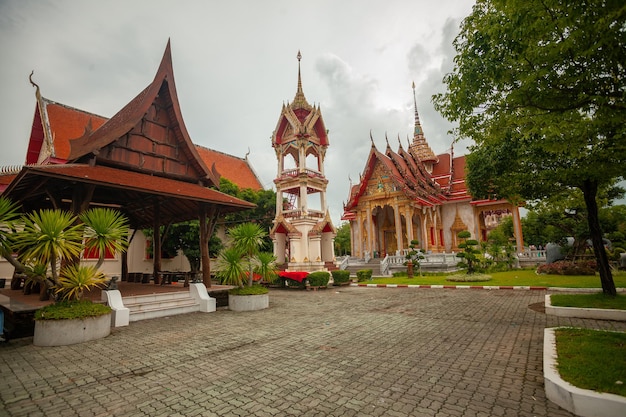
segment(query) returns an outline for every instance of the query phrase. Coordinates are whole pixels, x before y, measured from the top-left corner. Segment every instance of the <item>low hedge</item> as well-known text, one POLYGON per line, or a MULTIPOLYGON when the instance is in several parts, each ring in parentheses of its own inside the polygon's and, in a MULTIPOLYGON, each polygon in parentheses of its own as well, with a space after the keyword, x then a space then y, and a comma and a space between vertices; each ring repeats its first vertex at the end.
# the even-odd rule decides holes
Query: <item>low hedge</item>
POLYGON ((357 278, 359 282, 370 280, 372 279, 372 276, 373 270, 369 269, 364 269, 356 272, 357 278))
POLYGON ((595 260, 585 261, 569 261, 561 260, 563 261, 558 261, 548 264, 540 265, 537 269, 537 274, 573 275, 595 275, 597 265, 595 260))
POLYGON ((330 273, 325 271, 318 271, 310 273, 307 277, 310 286, 315 287, 323 287, 327 286, 330 278, 330 273))
POLYGON ((335 271, 331 271, 331 272, 333 279, 334 284, 338 285, 349 281, 350 279, 350 271, 346 270, 333 270, 335 271))

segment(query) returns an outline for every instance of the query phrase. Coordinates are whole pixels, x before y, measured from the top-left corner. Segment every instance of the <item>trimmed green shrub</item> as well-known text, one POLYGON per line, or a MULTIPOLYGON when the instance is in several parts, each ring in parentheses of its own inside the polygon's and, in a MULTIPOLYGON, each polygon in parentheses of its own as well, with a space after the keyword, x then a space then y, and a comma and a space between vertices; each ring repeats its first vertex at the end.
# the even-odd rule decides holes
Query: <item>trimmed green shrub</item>
POLYGON ((334 284, 338 285, 349 281, 350 279, 350 271, 346 270, 333 270, 335 271, 331 271, 331 273, 333 278, 334 284))
POLYGON ((75 319, 82 319, 88 317, 95 317, 111 313, 112 309, 108 306, 100 303, 94 303, 89 300, 76 300, 68 301, 66 300, 43 307, 35 312, 35 320, 52 320, 75 319))
POLYGON ((318 271, 310 273, 307 277, 310 286, 315 287, 322 287, 327 286, 330 278, 330 273, 325 271, 318 271))
POLYGON ((255 284, 254 286, 237 287, 229 290, 229 294, 234 295, 259 295, 266 294, 270 291, 264 286, 255 284))
POLYGON ((373 279, 372 278, 372 274, 374 272, 370 269, 364 269, 356 272, 358 282, 360 282, 373 279))

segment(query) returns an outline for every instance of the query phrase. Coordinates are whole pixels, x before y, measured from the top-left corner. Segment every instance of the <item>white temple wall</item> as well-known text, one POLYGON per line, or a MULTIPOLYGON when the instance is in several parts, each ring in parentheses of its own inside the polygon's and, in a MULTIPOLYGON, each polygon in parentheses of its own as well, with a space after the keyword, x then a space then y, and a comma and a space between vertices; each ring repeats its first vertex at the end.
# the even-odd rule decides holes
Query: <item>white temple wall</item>
POLYGON ((472 233, 472 237, 476 239, 476 228, 474 216, 474 208, 467 202, 460 203, 443 205, 441 208, 441 214, 443 226, 445 249, 446 252, 451 252, 453 247, 454 239, 451 228, 455 220, 457 213, 461 220, 466 225, 466 229, 472 233))

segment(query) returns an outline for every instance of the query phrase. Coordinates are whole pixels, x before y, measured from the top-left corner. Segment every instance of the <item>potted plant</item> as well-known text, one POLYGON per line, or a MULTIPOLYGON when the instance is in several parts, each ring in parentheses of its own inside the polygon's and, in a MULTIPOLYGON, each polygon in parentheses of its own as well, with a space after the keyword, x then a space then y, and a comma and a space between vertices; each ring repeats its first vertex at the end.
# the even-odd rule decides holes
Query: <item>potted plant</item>
POLYGON ((229 309, 236 311, 248 311, 269 308, 269 300, 268 289, 261 285, 254 285, 255 274, 261 280, 271 282, 275 279, 277 270, 276 259, 272 254, 260 252, 261 245, 266 234, 256 223, 243 223, 229 229, 227 246, 219 253, 216 264, 215 271, 223 284, 237 286, 229 291, 229 309))
POLYGON ((31 279, 39 282, 42 287, 41 294, 51 294, 56 302, 38 311, 35 316, 35 331, 34 344, 46 346, 71 344, 106 336, 110 333, 111 311, 109 307, 82 299, 84 292, 93 288, 103 286, 106 282, 106 277, 99 270, 106 252, 124 251, 127 247, 128 221, 119 212, 106 208, 90 209, 78 216, 62 210, 44 209, 27 214, 18 219, 12 214, 16 212, 15 205, 8 211, 1 210, 6 201, 0 201, 0 229, 11 233, 0 234, 2 256, 8 259, 14 251, 18 256, 12 263, 31 279), (87 266, 80 263, 82 252, 95 249, 99 251, 99 259, 95 265, 87 266))

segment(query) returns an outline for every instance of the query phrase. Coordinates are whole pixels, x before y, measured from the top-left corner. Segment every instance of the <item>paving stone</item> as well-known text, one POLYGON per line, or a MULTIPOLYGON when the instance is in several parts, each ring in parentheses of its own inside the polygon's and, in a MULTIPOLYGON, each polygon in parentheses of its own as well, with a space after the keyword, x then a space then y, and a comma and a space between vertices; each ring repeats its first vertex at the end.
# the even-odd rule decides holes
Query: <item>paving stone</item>
POLYGON ((19 339, 0 346, 0 416, 62 416, 245 416, 273 417, 294 415, 309 416, 571 416, 545 398, 542 369, 543 328, 568 325, 626 331, 626 323, 552 317, 530 309, 529 305, 542 302, 546 291, 500 290, 463 291, 442 289, 376 288, 346 288, 315 292, 270 290, 270 308, 261 312, 235 313, 223 308, 210 314, 197 313, 131 323, 128 327, 114 329, 108 338, 77 345, 55 348, 32 347, 32 339, 19 339))

